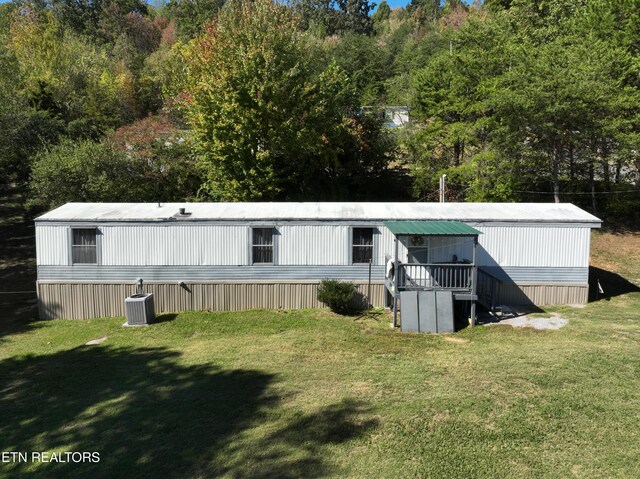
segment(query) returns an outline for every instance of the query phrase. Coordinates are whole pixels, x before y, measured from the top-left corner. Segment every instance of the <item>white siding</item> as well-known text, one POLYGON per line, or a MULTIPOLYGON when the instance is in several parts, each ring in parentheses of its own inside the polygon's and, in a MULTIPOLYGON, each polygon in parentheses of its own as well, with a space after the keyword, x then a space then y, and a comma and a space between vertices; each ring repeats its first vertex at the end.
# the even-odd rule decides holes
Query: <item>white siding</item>
POLYGON ((180 265, 248 265, 248 230, 246 226, 215 226, 186 224, 188 225, 156 226, 101 226, 102 235, 102 265, 165 265, 169 266, 180 265))
POLYGON ((481 246, 478 261, 480 265, 510 267, 588 267, 589 261, 590 228, 556 227, 549 227, 487 226, 477 225, 476 228, 484 233, 478 238, 481 246))
MULTIPOLYGON (((590 229, 585 227, 546 227, 542 225, 535 227, 513 226, 484 226, 479 223, 472 226, 484 233, 479 236, 478 263, 482 266, 525 267, 588 267, 589 259, 590 229)), ((460 259, 472 260, 472 240, 468 238, 426 237, 424 244, 429 250, 429 262, 450 262, 454 254, 460 259)), ((394 237, 387 228, 382 227, 382 257, 386 254, 393 256, 394 251, 393 242, 394 237)), ((407 247, 401 242, 398 256, 402 262, 407 260, 407 247)))
MULTIPOLYGON (((176 225, 98 225, 100 231, 102 264, 106 266, 182 266, 218 265, 225 266, 249 265, 249 226, 245 224, 233 225, 200 225, 187 223, 176 225)), ((479 236, 480 247, 478 253, 479 264, 485 266, 524 267, 588 268, 590 229, 585 227, 564 227, 488 226, 474 224, 483 234, 479 236)), ((311 225, 307 224, 289 225, 279 225, 276 241, 277 261, 279 265, 321 266, 348 265, 350 247, 350 227, 346 225, 311 225)), ((65 266, 69 264, 68 226, 38 225, 36 229, 37 263, 44 266, 65 266)), ((472 258, 471 239, 440 238, 432 237, 424 242, 430 251, 429 262, 449 262, 455 253, 459 260, 472 258)), ((394 256, 394 237, 385 227, 378 225, 381 235, 377 235, 374 264, 383 265, 385 255, 394 256)), ((401 261, 407 261, 407 248, 400 243, 399 256, 401 261)))
POLYGON ((53 265, 60 266, 69 264, 69 238, 68 234, 69 228, 66 226, 36 226, 36 253, 38 265, 53 265))
POLYGON ((279 264, 284 265, 347 265, 349 260, 350 232, 349 226, 341 225, 289 225, 279 227, 279 264))
MULTIPOLYGON (((395 236, 385 227, 380 227, 382 242, 381 240, 382 247, 380 248, 381 264, 384 262, 385 254, 393 258, 395 253, 394 247, 394 242, 395 236)), ((400 241, 399 246, 398 254, 401 261, 406 261, 407 254, 407 250, 404 244, 400 241)))

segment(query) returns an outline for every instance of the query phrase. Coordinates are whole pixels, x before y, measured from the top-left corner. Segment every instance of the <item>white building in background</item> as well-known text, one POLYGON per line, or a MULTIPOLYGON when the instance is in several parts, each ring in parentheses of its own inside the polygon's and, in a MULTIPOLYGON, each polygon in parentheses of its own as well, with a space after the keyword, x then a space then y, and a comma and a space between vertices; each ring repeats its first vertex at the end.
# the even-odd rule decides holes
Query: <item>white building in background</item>
POLYGON ((397 128, 402 127, 410 123, 410 107, 406 106, 363 106, 361 109, 362 113, 368 114, 379 115, 387 128, 397 128))

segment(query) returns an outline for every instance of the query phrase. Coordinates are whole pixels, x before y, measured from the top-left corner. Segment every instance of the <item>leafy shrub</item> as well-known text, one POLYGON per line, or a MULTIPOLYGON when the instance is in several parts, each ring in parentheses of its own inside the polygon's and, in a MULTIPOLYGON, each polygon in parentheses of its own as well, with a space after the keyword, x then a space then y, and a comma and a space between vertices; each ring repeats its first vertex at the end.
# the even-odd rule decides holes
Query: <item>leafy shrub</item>
POLYGON ((335 280, 326 279, 322 280, 318 288, 317 297, 318 300, 326 305, 333 311, 339 313, 343 313, 349 310, 352 302, 356 296, 357 292, 357 288, 355 284, 348 282, 342 282, 335 280))
POLYGON ((187 134, 179 130, 165 117, 156 116, 143 119, 121 128, 98 143, 90 140, 77 140, 65 139, 58 144, 42 151, 34 157, 30 185, 30 206, 51 209, 68 202, 156 202, 183 201, 194 196, 201 182, 190 152, 189 142, 183 137, 187 134))

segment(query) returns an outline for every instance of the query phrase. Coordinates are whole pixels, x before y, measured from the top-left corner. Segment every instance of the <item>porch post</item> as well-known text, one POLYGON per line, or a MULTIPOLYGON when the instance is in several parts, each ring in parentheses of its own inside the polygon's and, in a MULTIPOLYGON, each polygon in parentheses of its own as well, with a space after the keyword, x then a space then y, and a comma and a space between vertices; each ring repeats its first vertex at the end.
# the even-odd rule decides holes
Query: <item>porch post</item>
POLYGON ((398 284, 399 270, 398 253, 399 249, 398 244, 398 240, 397 235, 394 240, 395 246, 394 269, 394 288, 393 297, 393 322, 392 326, 395 328, 397 327, 398 297, 398 284))
MULTIPOLYGON (((472 279, 472 289, 471 294, 475 297, 477 293, 477 251, 478 237, 477 235, 473 237, 473 256, 472 279)), ((472 327, 476 325, 476 300, 472 298, 471 307, 471 325, 472 327)))

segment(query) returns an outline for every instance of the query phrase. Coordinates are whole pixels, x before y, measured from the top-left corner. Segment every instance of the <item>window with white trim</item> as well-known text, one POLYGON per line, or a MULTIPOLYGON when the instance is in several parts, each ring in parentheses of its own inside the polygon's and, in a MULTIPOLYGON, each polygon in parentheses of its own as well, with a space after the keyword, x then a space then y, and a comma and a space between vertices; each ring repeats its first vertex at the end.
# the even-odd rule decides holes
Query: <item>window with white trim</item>
POLYGON ((96 228, 74 228, 72 231, 72 264, 97 264, 97 232, 96 228))
POLYGON ((265 228, 252 228, 252 264, 274 264, 274 228, 270 227, 265 228))
POLYGON ((374 228, 366 228, 354 227, 352 230, 352 263, 354 264, 371 262, 373 258, 373 240, 374 228))

